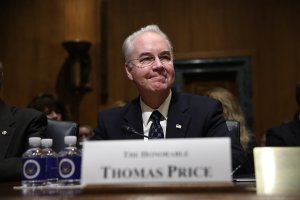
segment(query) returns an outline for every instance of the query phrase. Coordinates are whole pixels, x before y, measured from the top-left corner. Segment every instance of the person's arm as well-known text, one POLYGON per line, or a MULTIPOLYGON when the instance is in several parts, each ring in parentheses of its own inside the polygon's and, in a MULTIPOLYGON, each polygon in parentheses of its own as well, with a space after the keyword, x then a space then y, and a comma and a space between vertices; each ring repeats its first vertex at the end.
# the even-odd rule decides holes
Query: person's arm
POLYGON ((98 113, 97 121, 97 125, 95 129, 94 130, 94 134, 92 138, 90 139, 93 140, 103 140, 108 139, 105 129, 105 126, 103 117, 105 116, 104 113, 98 113))
POLYGON ((0 161, 0 182, 16 181, 20 181, 21 179, 22 165, 22 161, 20 157, 14 157, 10 158, 6 158, 0 161))
POLYGON ((28 148, 28 138, 33 137, 39 137, 43 138, 44 136, 45 131, 46 133, 48 123, 46 115, 43 114, 39 112, 34 114, 31 114, 35 116, 36 117, 33 117, 31 121, 29 123, 26 129, 26 137, 25 150, 29 149, 28 148))
MULTIPOLYGON (((34 112, 27 112, 24 116, 27 120, 24 124, 19 124, 22 128, 20 129, 16 128, 15 134, 21 135, 22 139, 19 139, 21 137, 15 137, 18 138, 18 139, 12 140, 13 144, 10 144, 10 149, 19 149, 15 156, 8 157, 1 160, 0 161, 0 181, 21 181, 22 165, 21 155, 27 150, 28 146, 28 138, 31 137, 43 137, 43 133, 44 133, 47 127, 47 120, 46 116, 38 112, 38 114, 34 112), (28 117, 33 118, 28 122, 28 118, 28 117), (24 131, 23 133, 19 132, 20 130, 24 131), (34 114, 34 117, 31 116, 31 114, 34 114), (24 148, 19 148, 22 147, 24 148)), ((16 123, 21 123, 22 119, 21 121, 16 123)))

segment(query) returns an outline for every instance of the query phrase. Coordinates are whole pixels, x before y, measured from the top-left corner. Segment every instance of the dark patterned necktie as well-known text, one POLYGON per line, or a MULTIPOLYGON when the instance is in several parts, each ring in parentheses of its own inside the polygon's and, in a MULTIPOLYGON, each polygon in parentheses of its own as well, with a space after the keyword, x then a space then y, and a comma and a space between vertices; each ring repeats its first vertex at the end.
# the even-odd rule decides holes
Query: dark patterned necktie
POLYGON ((150 117, 150 118, 152 121, 152 123, 150 127, 149 133, 149 137, 152 139, 164 139, 164 135, 162 127, 160 123, 160 120, 162 116, 160 112, 156 110, 157 111, 153 111, 150 117))

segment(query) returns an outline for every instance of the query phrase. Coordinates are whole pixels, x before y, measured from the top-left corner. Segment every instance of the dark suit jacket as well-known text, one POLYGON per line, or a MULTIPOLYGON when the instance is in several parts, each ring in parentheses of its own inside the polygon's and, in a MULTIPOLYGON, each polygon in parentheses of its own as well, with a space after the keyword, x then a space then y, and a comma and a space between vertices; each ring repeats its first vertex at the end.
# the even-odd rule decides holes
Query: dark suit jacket
MULTIPOLYGON (((166 138, 188 138, 211 137, 229 137, 229 133, 224 119, 222 113, 222 107, 220 102, 207 97, 188 94, 179 94, 173 91, 168 114, 168 118, 166 132, 166 138), (176 124, 180 124, 182 128, 176 128, 176 124)), ((143 136, 133 135, 129 135, 120 128, 124 125, 131 127, 140 133, 143 133, 143 127, 142 114, 139 97, 134 100, 126 104, 125 107, 109 109, 98 114, 97 126, 95 130, 95 135, 94 139, 110 140, 127 139, 143 139, 143 136)), ((246 160, 245 159, 245 153, 239 143, 235 140, 232 144, 233 160, 233 169, 246 160)))
POLYGON ((266 131, 266 146, 300 146, 300 121, 298 117, 294 119, 294 120, 282 125, 271 128, 266 131))
POLYGON ((28 146, 28 138, 34 136, 41 136, 47 127, 47 120, 46 116, 36 110, 24 108, 24 109, 14 107, 10 109, 0 98, 0 181, 17 181, 21 180, 22 165, 21 161, 21 157, 23 153, 27 150, 28 146))

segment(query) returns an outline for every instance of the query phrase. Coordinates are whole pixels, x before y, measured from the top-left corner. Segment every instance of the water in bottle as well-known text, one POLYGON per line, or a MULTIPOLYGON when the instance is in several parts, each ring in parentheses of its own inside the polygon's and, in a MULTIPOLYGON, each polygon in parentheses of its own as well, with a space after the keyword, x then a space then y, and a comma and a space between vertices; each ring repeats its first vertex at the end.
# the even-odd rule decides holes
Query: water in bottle
POLYGON ((41 138, 39 137, 30 137, 29 140, 29 148, 22 156, 22 164, 23 168, 22 173, 22 185, 25 186, 29 187, 36 186, 41 186, 45 184, 45 168, 46 160, 44 155, 40 147, 41 142, 41 138))
POLYGON ((76 185, 80 184, 81 162, 81 151, 76 147, 77 141, 77 137, 75 136, 65 136, 64 141, 66 146, 64 150, 58 153, 59 183, 61 185, 76 185))
POLYGON ((42 150, 46 158, 46 175, 47 185, 53 185, 57 184, 58 180, 58 159, 57 154, 52 148, 53 140, 51 139, 42 139, 41 142, 42 150))

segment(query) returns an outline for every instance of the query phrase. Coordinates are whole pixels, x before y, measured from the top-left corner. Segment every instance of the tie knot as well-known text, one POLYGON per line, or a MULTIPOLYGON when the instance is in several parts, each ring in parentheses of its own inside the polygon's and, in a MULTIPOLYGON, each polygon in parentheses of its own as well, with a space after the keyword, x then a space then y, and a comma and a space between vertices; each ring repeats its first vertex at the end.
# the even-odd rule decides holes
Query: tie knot
POLYGON ((153 111, 150 117, 150 119, 157 121, 161 121, 160 120, 162 116, 162 115, 159 111, 155 110, 156 111, 153 111))

